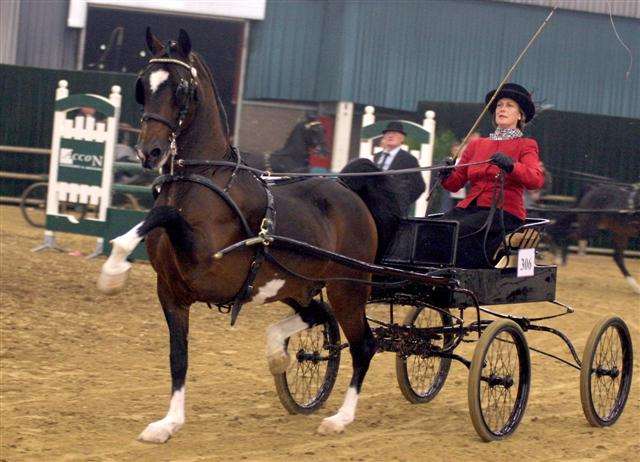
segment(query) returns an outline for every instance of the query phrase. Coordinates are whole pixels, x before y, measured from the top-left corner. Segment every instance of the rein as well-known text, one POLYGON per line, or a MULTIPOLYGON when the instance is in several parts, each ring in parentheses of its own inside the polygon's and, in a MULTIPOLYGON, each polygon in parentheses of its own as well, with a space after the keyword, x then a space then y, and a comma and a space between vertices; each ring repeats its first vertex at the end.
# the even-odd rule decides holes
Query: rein
MULTIPOLYGON (((276 173, 247 166, 247 165, 230 162, 229 161, 176 159, 175 162, 179 167, 196 166, 211 166, 234 167, 241 170, 246 170, 266 179, 276 179, 281 177, 294 178, 302 178, 325 177, 331 178, 348 177, 375 176, 381 176, 396 175, 427 171, 435 171, 453 168, 448 165, 436 165, 424 167, 417 167, 405 169, 369 172, 335 173, 330 172, 324 173, 302 173, 290 172, 276 173)), ((459 164, 454 167, 465 167, 485 164, 490 163, 490 159, 484 161, 472 162, 464 164, 459 164)), ((238 153, 237 148, 232 148, 238 153)))
POLYGON ((610 184, 616 186, 633 188, 636 183, 623 182, 615 180, 609 177, 595 174, 560 168, 554 167, 544 167, 552 173, 564 173, 568 175, 561 175, 560 178, 572 179, 581 181, 587 183, 595 183, 610 184))

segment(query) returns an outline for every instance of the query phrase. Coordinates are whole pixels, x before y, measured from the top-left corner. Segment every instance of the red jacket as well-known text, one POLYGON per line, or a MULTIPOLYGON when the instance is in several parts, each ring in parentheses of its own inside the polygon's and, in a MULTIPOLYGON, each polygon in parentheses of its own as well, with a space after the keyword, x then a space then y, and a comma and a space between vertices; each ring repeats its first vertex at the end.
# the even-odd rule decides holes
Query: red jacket
MULTIPOLYGON (((513 171, 506 175, 504 187, 504 202, 497 206, 523 220, 527 217, 524 205, 524 188, 535 190, 542 188, 544 181, 544 175, 540 167, 538 152, 538 146, 535 140, 528 138, 519 138, 507 140, 491 140, 487 138, 480 138, 471 142, 465 150, 459 163, 463 164, 487 160, 496 152, 501 152, 512 158, 515 162, 513 171)), ((460 202, 457 207, 465 208, 476 199, 476 206, 491 207, 495 188, 500 184, 496 182, 496 176, 500 170, 495 164, 484 164, 469 167, 456 167, 453 173, 442 182, 444 188, 453 192, 457 191, 469 181, 471 186, 470 192, 465 199, 460 202)))

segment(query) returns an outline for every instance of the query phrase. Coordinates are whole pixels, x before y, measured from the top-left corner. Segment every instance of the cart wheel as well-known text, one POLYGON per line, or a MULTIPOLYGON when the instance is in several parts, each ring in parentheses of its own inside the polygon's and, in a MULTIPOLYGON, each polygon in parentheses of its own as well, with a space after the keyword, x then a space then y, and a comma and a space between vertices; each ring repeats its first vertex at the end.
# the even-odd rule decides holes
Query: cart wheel
POLYGON ((283 373, 274 376, 276 390, 281 403, 290 414, 311 414, 321 407, 328 398, 336 381, 340 360, 340 333, 338 325, 327 304, 324 305, 329 317, 325 323, 317 325, 291 336, 286 342, 286 348, 291 357, 291 362, 288 369, 283 373))
POLYGON ((609 316, 604 318, 596 324, 591 332, 583 353, 580 381, 580 391, 583 410, 586 418, 592 426, 601 427, 613 425, 622 413, 630 390, 632 375, 633 351, 631 338, 627 325, 620 317, 609 316))
POLYGON ((499 320, 491 323, 483 333, 475 348, 468 381, 468 400, 473 427, 484 441, 492 441, 506 438, 515 431, 523 416, 527 403, 530 386, 530 356, 528 346, 523 331, 515 322, 508 320, 499 320))
MULTIPOLYGON (((396 356, 396 375, 401 392, 408 401, 415 404, 427 403, 435 398, 445 383, 451 364, 451 359, 447 358, 429 355, 404 355, 399 352, 396 356)), ((451 317, 443 312, 428 308, 413 308, 407 315, 403 324, 407 326, 414 326, 418 328, 432 328, 452 325, 451 317)), ((429 342, 432 350, 441 350, 452 341, 452 334, 444 334, 429 342)))
POLYGON ((45 228, 46 212, 46 205, 48 184, 44 182, 40 182, 32 184, 23 191, 20 202, 20 210, 25 220, 31 225, 40 228, 45 228))

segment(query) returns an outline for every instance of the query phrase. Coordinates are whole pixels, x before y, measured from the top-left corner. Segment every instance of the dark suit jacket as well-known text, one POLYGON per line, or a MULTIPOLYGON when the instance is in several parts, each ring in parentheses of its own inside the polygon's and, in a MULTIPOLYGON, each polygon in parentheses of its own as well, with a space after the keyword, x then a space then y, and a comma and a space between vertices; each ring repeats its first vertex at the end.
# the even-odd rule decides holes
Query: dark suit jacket
MULTIPOLYGON (((420 172, 401 175, 395 175, 391 177, 397 182, 398 196, 399 202, 404 215, 408 214, 410 206, 414 203, 425 190, 425 184, 420 172)), ((417 159, 407 151, 401 149, 396 155, 388 170, 396 170, 420 167, 417 159)), ((378 162, 380 153, 377 153, 375 159, 376 163, 378 162)))

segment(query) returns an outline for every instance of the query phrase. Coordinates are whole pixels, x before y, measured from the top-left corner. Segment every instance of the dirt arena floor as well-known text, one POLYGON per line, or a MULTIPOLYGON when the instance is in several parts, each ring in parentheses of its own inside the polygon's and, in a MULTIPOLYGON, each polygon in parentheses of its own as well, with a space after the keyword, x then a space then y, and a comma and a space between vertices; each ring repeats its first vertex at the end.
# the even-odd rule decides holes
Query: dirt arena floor
MULTIPOLYGON (((111 298, 97 293, 95 283, 103 258, 92 260, 57 252, 30 253, 30 249, 42 242, 42 231, 26 226, 16 207, 1 207, 1 305, 0 460, 5 461, 221 461, 238 460, 261 461, 298 460, 329 461, 420 460, 465 461, 636 460, 640 449, 640 334, 640 297, 631 291, 609 257, 573 257, 559 272, 558 299, 576 308, 575 314, 548 322, 568 334, 581 353, 592 326, 602 317, 615 312, 628 322, 636 349, 634 382, 626 409, 616 426, 606 429, 591 428, 583 416, 579 397, 579 372, 533 352, 532 390, 525 416, 516 434, 504 442, 483 444, 471 425, 467 404, 467 370, 455 361, 442 393, 428 405, 412 405, 403 399, 396 383, 393 354, 377 355, 366 379, 355 422, 342 435, 320 436, 314 433, 322 418, 331 415, 340 406, 350 377, 351 362, 348 354, 343 355, 338 382, 325 408, 310 416, 289 416, 280 405, 264 358, 265 328, 289 312, 282 304, 243 311, 235 328, 229 328, 229 318, 199 303, 193 307, 191 316, 190 365, 187 383, 187 422, 181 431, 165 445, 142 444, 135 439, 148 423, 164 416, 169 399, 168 338, 164 319, 155 294, 155 276, 149 264, 135 263, 127 291, 111 298)), ((568 354, 562 344, 550 334, 529 333, 529 344, 556 354, 568 354)), ((90 238, 60 234, 59 243, 73 250, 90 252, 94 246, 90 238)), ((553 312, 552 304, 509 306, 508 311, 536 314, 553 312)), ((630 271, 640 279, 640 260, 629 260, 630 271)), ((464 348, 465 356, 472 356, 471 345, 464 348)))

